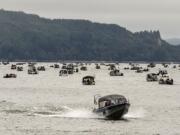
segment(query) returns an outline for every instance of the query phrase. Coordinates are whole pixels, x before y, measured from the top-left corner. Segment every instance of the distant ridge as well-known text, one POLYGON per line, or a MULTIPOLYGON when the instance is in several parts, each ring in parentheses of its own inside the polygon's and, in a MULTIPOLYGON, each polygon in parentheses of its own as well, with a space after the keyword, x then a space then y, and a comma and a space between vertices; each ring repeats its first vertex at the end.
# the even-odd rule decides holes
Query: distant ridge
POLYGON ((0 60, 8 60, 12 61, 17 60, 35 60, 39 61, 50 60, 84 60, 107 61, 180 61, 180 46, 173 46, 171 45, 161 38, 159 31, 146 31, 133 33, 124 28, 114 24, 106 24, 94 23, 90 21, 86 20, 57 19, 50 19, 42 18, 37 15, 27 14, 23 12, 14 12, 10 11, 0 10, 0 60))

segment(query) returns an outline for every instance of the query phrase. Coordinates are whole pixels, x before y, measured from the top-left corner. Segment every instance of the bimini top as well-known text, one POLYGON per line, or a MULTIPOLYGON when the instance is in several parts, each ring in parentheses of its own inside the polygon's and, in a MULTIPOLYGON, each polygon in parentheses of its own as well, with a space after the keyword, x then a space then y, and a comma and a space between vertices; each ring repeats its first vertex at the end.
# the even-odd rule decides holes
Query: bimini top
POLYGON ((93 76, 86 76, 82 78, 84 79, 88 79, 88 78, 92 79, 96 78, 93 76))
POLYGON ((125 100, 126 102, 126 98, 124 96, 115 94, 113 95, 109 95, 99 98, 98 102, 108 101, 115 100, 125 100))
POLYGON ((153 75, 153 76, 158 74, 155 73, 150 73, 146 75, 153 75))

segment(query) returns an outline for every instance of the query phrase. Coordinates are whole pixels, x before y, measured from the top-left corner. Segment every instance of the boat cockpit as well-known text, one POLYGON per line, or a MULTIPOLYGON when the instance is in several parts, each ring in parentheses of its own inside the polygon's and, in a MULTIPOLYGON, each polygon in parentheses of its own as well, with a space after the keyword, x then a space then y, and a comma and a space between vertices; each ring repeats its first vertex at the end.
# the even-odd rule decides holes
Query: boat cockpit
POLYGON ((118 95, 110 95, 103 97, 102 97, 99 95, 95 95, 94 98, 94 104, 98 106, 98 108, 102 108, 110 106, 117 105, 121 104, 128 103, 128 102, 124 96, 118 95))

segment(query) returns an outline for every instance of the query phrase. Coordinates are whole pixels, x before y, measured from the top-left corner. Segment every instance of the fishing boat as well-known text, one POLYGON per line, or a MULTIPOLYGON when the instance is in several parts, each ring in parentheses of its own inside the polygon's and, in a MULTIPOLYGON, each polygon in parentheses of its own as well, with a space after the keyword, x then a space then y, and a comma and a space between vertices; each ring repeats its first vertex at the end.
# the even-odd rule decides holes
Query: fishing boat
POLYGON ((57 64, 54 64, 54 68, 59 68, 61 67, 57 64))
POLYGON ((36 70, 41 71, 45 71, 46 70, 44 66, 40 66, 36 68, 38 69, 36 70))
POLYGON ((139 73, 143 73, 143 69, 138 69, 134 72, 139 73))
POLYGON ((16 69, 16 65, 13 65, 12 63, 11 68, 13 70, 15 70, 16 69))
POLYGON ((124 70, 129 70, 131 68, 127 67, 124 67, 124 70))
POLYGON ((72 64, 68 64, 66 69, 67 69, 68 74, 73 74, 75 72, 74 65, 72 64))
POLYGON ((10 73, 12 74, 7 74, 2 77, 4 78, 16 78, 17 76, 18 75, 14 74, 10 73))
POLYGON ((51 68, 55 68, 56 69, 61 67, 57 64, 53 64, 55 65, 50 65, 51 68))
POLYGON ((164 84, 173 85, 173 79, 166 75, 162 76, 159 80, 159 84, 164 84))
POLYGON ((96 64, 96 69, 100 69, 101 68, 100 65, 96 64))
POLYGON ((110 73, 110 76, 123 76, 124 74, 120 72, 121 71, 116 69, 111 71, 110 71, 109 75, 110 73))
POLYGON ((107 65, 109 66, 108 70, 115 70, 116 68, 117 67, 113 64, 112 64, 107 65))
POLYGON ((151 63, 146 66, 152 68, 156 67, 156 64, 155 63, 151 63))
POLYGON ((149 73, 151 74, 147 74, 146 79, 148 82, 154 81, 158 81, 158 75, 154 73, 149 73))
POLYGON ((28 73, 29 74, 38 74, 38 72, 35 66, 29 66, 28 73))
POLYGON ((68 71, 65 69, 63 69, 59 71, 59 76, 68 76, 68 71))
POLYGON ((148 68, 144 68, 143 71, 144 72, 148 72, 150 70, 148 68))
POLYGON ((17 69, 17 71, 23 71, 23 67, 18 66, 17 69))
POLYGON ((95 85, 95 79, 94 81, 95 77, 93 76, 85 76, 84 78, 83 76, 82 83, 84 85, 95 85))
POLYGON ((160 71, 156 74, 163 76, 168 74, 167 70, 158 70, 160 71))
POLYGON ((82 71, 87 71, 87 67, 85 66, 83 66, 79 69, 82 71))
POLYGON ((108 119, 116 120, 120 119, 128 112, 130 104, 129 102, 124 96, 115 94, 116 95, 109 95, 102 97, 98 95, 95 95, 94 98, 94 103, 96 106, 93 111, 93 112, 103 116, 108 119))

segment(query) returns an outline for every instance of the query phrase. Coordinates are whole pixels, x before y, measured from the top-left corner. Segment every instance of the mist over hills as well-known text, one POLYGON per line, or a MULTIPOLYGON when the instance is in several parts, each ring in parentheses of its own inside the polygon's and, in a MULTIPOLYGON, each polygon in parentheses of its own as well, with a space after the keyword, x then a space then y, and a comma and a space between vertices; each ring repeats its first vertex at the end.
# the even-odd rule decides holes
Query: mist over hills
POLYGON ((169 38, 171 39, 166 39, 166 40, 169 44, 176 45, 180 45, 180 38, 169 38))
POLYGON ((10 11, 0 10, 0 60, 35 60, 39 61, 48 60, 86 60, 129 61, 180 61, 180 46, 173 46, 168 43, 162 39, 159 31, 145 31, 133 33, 125 28, 119 26, 114 24, 104 24, 96 23, 86 20, 57 19, 50 19, 42 18, 36 15, 28 14, 21 12, 16 12, 10 11))

